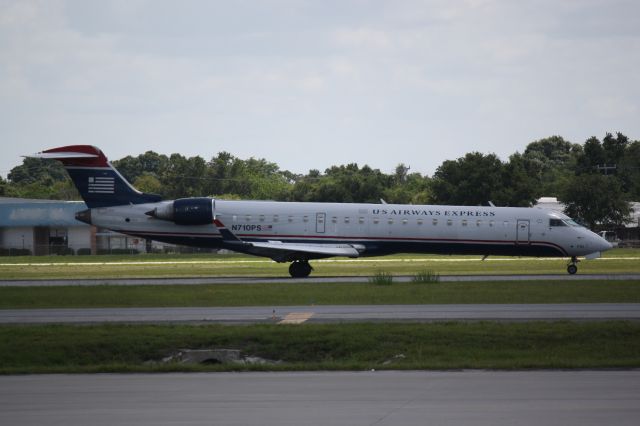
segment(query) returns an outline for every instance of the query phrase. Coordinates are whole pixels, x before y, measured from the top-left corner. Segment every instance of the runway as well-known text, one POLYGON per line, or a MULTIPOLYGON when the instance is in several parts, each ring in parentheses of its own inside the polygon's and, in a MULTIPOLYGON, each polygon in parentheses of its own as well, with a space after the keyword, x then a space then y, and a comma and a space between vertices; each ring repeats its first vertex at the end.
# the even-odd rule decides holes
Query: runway
MULTIPOLYGON (((0 287, 17 286, 23 287, 36 286, 69 286, 121 285, 125 286, 140 285, 201 285, 224 284, 255 284, 292 283, 367 283, 371 276, 349 276, 321 277, 311 276, 307 278, 273 277, 201 277, 123 278, 110 279, 106 278, 88 279, 50 279, 28 280, 0 280, 0 287)), ((633 273, 631 274, 534 274, 500 275, 446 275, 440 276, 440 282, 484 282, 507 281, 537 281, 560 280, 566 281, 599 280, 619 281, 640 280, 640 274, 633 273)), ((410 282, 414 276, 393 276, 394 282, 410 282)))
POLYGON ((52 426, 133 424, 141 426, 176 425, 252 425, 275 426, 300 425, 461 425, 490 426, 513 425, 584 426, 610 424, 621 425, 636 425, 640 416, 640 370, 622 371, 460 371, 426 372, 422 371, 275 373, 41 375, 0 377, 0 424, 29 426, 46 424, 52 426))
POLYGON ((439 321, 476 321, 485 320, 516 321, 587 320, 591 321, 612 320, 640 320, 640 303, 591 303, 587 304, 454 304, 426 305, 371 305, 240 307, 208 308, 189 307, 181 308, 125 308, 71 309, 0 309, 0 324, 34 324, 57 323, 77 324, 98 323, 221 323, 228 324, 241 323, 248 324, 252 323, 353 322, 392 321, 428 322, 439 321))

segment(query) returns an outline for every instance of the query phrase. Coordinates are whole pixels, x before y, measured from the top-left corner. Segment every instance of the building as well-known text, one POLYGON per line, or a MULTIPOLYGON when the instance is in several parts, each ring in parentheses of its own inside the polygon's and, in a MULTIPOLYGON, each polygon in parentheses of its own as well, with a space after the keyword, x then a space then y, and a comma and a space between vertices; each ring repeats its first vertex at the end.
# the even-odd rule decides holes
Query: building
POLYGON ((87 208, 83 201, 37 200, 0 197, 0 254, 30 254, 37 255, 60 254, 96 254, 128 251, 143 252, 151 250, 166 251, 165 245, 158 243, 148 247, 145 240, 90 226, 75 219, 76 213, 87 208))
POLYGON ((75 220, 75 213, 86 208, 85 202, 45 200, 37 200, 10 198, 0 198, 0 249, 17 254, 32 254, 36 255, 59 254, 82 251, 96 252, 96 228, 75 220))

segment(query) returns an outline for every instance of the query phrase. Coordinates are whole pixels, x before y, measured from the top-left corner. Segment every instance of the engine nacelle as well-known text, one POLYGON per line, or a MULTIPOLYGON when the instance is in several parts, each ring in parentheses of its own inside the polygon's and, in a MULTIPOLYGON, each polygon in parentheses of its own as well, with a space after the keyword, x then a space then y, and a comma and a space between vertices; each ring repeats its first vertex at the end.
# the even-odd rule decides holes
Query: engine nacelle
POLYGON ((158 219, 172 221, 179 225, 200 225, 211 224, 213 221, 213 207, 211 198, 186 198, 182 199, 178 199, 172 202, 156 208, 146 213, 148 215, 158 219))

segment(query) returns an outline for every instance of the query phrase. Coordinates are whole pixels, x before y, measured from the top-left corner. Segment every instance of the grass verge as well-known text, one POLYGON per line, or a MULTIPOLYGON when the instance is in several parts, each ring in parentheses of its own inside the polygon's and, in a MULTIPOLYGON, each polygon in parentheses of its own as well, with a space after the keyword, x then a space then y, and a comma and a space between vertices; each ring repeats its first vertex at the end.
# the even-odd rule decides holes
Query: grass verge
MULTIPOLYGON (((129 277, 224 276, 277 276, 288 277, 287 264, 278 264, 267 259, 241 255, 140 255, 124 256, 82 256, 8 257, 0 258, 0 279, 124 278, 129 277)), ((312 262, 315 276, 371 275, 375 270, 383 270, 394 275, 413 275, 425 270, 430 270, 440 275, 505 274, 563 274, 566 270, 567 259, 491 257, 484 261, 478 256, 407 255, 402 254, 374 258, 352 259, 330 259, 312 262)), ((617 249, 605 253, 603 258, 579 263, 580 273, 640 273, 640 249, 617 249)))
POLYGON ((0 326, 0 374, 39 373, 198 371, 287 370, 442 369, 479 368, 502 369, 554 368, 627 368, 640 366, 640 323, 613 321, 609 322, 569 322, 501 323, 489 322, 414 324, 410 323, 314 324, 299 326, 265 325, 239 326, 205 325, 106 325, 84 326, 60 325, 34 326, 0 326), (182 348, 238 348, 246 355, 281 361, 273 365, 241 365, 231 364, 195 365, 149 363, 182 348))
POLYGON ((286 283, 227 285, 223 284, 209 285, 113 286, 11 287, 0 287, 0 309, 29 308, 166 307, 200 306, 204 307, 245 306, 266 306, 372 304, 527 303, 640 303, 640 281, 631 281, 552 281, 431 283, 427 285, 420 283, 394 283, 390 285, 376 285, 372 283, 322 283, 300 284, 286 283))

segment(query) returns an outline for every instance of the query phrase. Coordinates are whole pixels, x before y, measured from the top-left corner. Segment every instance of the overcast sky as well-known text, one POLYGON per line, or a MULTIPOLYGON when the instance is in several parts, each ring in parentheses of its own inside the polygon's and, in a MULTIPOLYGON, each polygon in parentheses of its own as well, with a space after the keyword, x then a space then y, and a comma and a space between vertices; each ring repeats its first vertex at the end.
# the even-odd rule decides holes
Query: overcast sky
POLYGON ((0 0, 0 175, 22 162, 21 155, 68 144, 91 144, 100 147, 110 159, 152 151, 210 158, 223 150, 241 158, 260 157, 279 164, 281 168, 300 172, 353 162, 390 172, 402 161, 413 170, 431 175, 444 160, 457 158, 470 151, 493 152, 505 159, 534 140, 557 134, 579 144, 589 137, 619 131, 634 139, 640 139, 640 1, 550 0, 387 1, 341 0, 294 1, 0 0))

